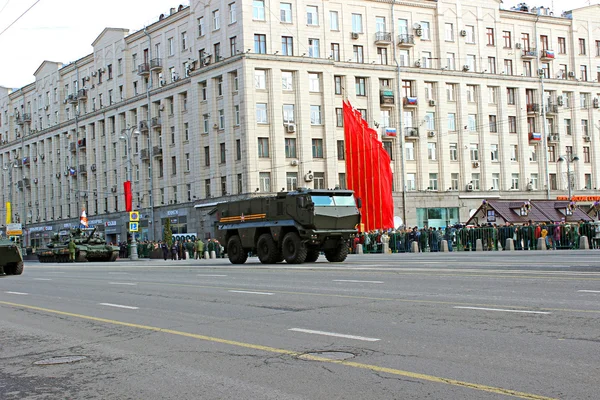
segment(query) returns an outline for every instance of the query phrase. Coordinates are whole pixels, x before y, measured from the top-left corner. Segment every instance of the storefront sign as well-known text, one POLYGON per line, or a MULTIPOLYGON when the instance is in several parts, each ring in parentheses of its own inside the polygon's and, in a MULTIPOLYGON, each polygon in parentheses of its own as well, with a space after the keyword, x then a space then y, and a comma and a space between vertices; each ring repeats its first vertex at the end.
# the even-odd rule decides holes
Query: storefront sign
MULTIPOLYGON (((571 200, 577 202, 589 202, 600 201, 600 196, 572 196, 571 200)), ((569 201, 569 200, 568 196, 557 196, 557 200, 569 201)))
POLYGON ((179 215, 179 210, 171 210, 167 211, 167 216, 175 216, 179 215))
POLYGON ((195 233, 187 233, 183 234, 173 234, 173 240, 175 241, 179 241, 188 240, 195 241, 197 238, 197 234, 195 233))
POLYGON ((22 235, 22 225, 19 223, 12 223, 7 225, 7 229, 6 231, 7 235, 22 235))
POLYGON ((106 223, 105 221, 105 226, 108 227, 113 227, 117 225, 117 221, 107 221, 106 223))
POLYGON ((51 226, 44 226, 42 227, 33 227, 29 228, 29 231, 33 233, 34 232, 52 231, 53 227, 51 226))
POLYGON ((117 221, 115 220, 111 221, 106 221, 105 224, 105 234, 113 234, 121 232, 117 225, 117 221))
POLYGON ((103 225, 104 223, 105 222, 101 219, 95 219, 97 220, 92 220, 88 221, 88 226, 91 227, 98 225, 103 225))

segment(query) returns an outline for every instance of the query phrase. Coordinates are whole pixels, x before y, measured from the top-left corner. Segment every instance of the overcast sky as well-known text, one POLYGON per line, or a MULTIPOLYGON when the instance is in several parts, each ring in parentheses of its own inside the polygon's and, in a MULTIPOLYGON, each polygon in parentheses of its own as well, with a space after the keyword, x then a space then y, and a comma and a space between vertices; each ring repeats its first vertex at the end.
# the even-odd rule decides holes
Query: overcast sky
MULTIPOLYGON (((126 28, 133 32, 156 21, 161 13, 168 13, 169 7, 176 7, 180 4, 189 5, 189 0, 172 1, 163 0, 0 0, 0 33, 9 26, 30 7, 33 7, 13 25, 0 35, 0 86, 18 88, 34 82, 33 74, 45 59, 67 64, 92 53, 91 44, 105 27, 126 28)), ((564 10, 585 6, 589 3, 598 4, 598 0, 545 0, 539 3, 529 2, 530 6, 554 6, 556 16, 564 10)), ((503 6, 506 10, 522 1, 505 0, 503 6)))

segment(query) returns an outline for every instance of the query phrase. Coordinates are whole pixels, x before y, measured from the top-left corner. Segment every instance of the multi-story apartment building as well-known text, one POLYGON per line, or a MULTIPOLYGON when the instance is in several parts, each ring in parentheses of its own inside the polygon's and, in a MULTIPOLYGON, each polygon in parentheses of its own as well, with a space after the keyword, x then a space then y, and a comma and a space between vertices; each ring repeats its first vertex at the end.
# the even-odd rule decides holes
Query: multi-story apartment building
POLYGON ((574 194, 596 194, 600 185, 598 143, 600 79, 600 6, 583 7, 560 17, 549 15, 546 9, 500 10, 500 1, 444 0, 379 1, 375 0, 224 0, 207 3, 191 0, 189 7, 180 6, 139 32, 106 28, 93 43, 93 53, 67 65, 45 61, 35 73, 35 82, 14 91, 3 87, 0 96, 0 162, 3 167, 3 204, 11 198, 16 216, 26 227, 28 243, 36 244, 49 234, 76 223, 81 208, 85 208, 92 223, 102 227, 109 241, 123 240, 126 233, 123 188, 128 173, 127 142, 131 143, 134 207, 142 211, 142 238, 160 239, 164 222, 170 218, 175 231, 210 235, 214 227, 209 205, 235 197, 260 195, 305 186, 320 188, 345 187, 345 171, 342 102, 346 97, 381 134, 384 148, 391 154, 394 177, 395 213, 410 225, 443 225, 465 220, 484 198, 554 198, 566 194, 569 182, 574 194))

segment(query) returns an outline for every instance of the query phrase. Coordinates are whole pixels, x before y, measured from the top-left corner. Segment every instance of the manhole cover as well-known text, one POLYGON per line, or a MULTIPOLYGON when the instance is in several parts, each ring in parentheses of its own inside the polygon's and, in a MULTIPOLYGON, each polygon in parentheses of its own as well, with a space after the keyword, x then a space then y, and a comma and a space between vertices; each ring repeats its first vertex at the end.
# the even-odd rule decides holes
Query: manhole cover
POLYGON ((65 356, 61 357, 54 357, 34 362, 34 365, 53 365, 71 363, 77 362, 83 360, 87 358, 86 356, 65 356))
POLYGON ((309 356, 322 357, 334 360, 347 360, 355 357, 355 354, 347 352, 325 351, 323 352, 316 352, 306 353, 302 355, 305 356, 309 356))

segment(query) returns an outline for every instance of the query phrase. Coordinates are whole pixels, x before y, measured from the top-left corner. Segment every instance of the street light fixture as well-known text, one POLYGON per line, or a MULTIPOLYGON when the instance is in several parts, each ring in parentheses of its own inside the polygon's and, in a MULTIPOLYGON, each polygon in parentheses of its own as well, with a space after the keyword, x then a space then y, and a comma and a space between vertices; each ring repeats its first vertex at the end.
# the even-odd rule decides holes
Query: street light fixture
POLYGON ((570 164, 577 161, 579 161, 579 157, 575 155, 576 156, 573 156, 569 154, 570 155, 563 155, 559 157, 557 161, 560 162, 566 162, 567 164, 567 174, 568 194, 568 198, 570 202, 572 195, 571 172, 570 164))
MULTIPOLYGON (((131 185, 133 181, 132 178, 132 168, 131 145, 131 140, 132 136, 137 136, 141 133, 137 127, 131 127, 129 128, 123 129, 122 134, 118 139, 126 141, 126 148, 128 167, 128 179, 131 185)), ((131 232, 132 236, 131 249, 130 259, 133 261, 138 259, 137 249, 137 245, 135 232, 131 232)))

